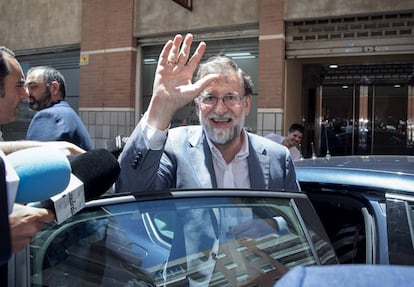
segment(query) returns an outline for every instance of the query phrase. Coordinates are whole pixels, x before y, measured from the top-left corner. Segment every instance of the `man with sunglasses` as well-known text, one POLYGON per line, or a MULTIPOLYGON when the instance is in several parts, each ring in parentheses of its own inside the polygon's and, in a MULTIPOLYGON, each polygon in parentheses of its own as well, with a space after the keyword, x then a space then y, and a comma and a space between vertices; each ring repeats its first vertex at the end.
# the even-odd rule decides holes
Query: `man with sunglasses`
POLYGON ((120 156, 121 173, 115 189, 119 192, 128 192, 163 190, 170 188, 244 188, 298 190, 294 166, 287 148, 272 142, 262 137, 245 131, 244 127, 245 119, 250 112, 252 97, 252 81, 229 57, 217 56, 199 65, 206 47, 205 43, 201 43, 190 58, 190 47, 194 38, 190 33, 184 37, 179 35, 166 43, 160 55, 154 81, 153 94, 147 111, 133 132, 120 156), (180 127, 169 129, 174 113, 194 99, 196 111, 201 125, 180 127))

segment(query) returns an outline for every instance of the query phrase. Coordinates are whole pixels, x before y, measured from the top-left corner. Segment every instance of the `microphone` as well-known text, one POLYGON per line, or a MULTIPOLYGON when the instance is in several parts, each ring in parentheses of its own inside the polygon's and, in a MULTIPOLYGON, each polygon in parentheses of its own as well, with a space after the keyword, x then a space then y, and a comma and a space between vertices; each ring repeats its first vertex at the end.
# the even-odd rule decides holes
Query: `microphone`
POLYGON ((12 153, 7 156, 8 160, 20 179, 16 194, 13 198, 12 205, 14 200, 19 203, 29 203, 30 206, 47 208, 53 210, 56 216, 56 222, 59 224, 69 218, 82 209, 85 205, 85 201, 97 198, 107 191, 118 178, 120 171, 120 167, 118 161, 112 153, 104 149, 95 149, 82 154, 66 156, 58 150, 42 147, 37 148, 30 148, 12 153))
POLYGON ((55 211, 57 224, 59 224, 69 218, 80 210, 85 206, 85 202, 99 197, 110 189, 119 176, 120 171, 120 167, 116 158, 112 153, 105 149, 94 149, 82 154, 68 156, 72 172, 72 177, 68 187, 65 191, 42 204, 45 207, 55 211))
POLYGON ((40 201, 47 199, 63 191, 67 186, 70 179, 71 169, 69 161, 65 155, 60 151, 56 149, 43 147, 35 147, 14 152, 6 156, 8 162, 14 170, 17 175, 17 179, 15 179, 15 187, 15 191, 9 190, 12 194, 9 193, 11 202, 24 203, 40 201))
POLYGON ((114 183, 118 178, 120 171, 120 167, 116 158, 112 153, 105 149, 94 149, 82 154, 68 156, 69 161, 72 169, 72 173, 84 183, 85 193, 85 200, 88 201, 99 197, 111 188, 114 183))
MULTIPOLYGON (((41 202, 40 206, 46 208, 53 210, 55 212, 57 225, 61 223, 69 218, 79 211, 85 206, 85 202, 97 198, 110 189, 119 176, 120 168, 118 161, 112 153, 104 149, 95 149, 82 154, 68 156, 67 158, 70 164, 72 172, 71 179, 67 188, 62 192, 52 197, 48 200, 41 202)), ((34 206, 39 206, 37 202, 34 206)))

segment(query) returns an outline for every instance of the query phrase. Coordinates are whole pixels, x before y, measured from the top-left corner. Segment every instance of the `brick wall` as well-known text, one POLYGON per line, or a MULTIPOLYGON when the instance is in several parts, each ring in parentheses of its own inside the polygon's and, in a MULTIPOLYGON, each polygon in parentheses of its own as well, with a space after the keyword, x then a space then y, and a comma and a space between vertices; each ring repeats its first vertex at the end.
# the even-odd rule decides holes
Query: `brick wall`
POLYGON ((264 134, 275 131, 283 134, 284 105, 285 59, 284 0, 260 0, 259 7, 259 51, 258 86, 258 134, 264 134))
MULTIPOLYGON (((123 51, 115 52, 95 53, 89 54, 89 63, 81 66, 80 77, 80 107, 134 107, 135 87, 136 51, 131 51, 123 51)), ((85 54, 83 51, 81 54, 85 54)))

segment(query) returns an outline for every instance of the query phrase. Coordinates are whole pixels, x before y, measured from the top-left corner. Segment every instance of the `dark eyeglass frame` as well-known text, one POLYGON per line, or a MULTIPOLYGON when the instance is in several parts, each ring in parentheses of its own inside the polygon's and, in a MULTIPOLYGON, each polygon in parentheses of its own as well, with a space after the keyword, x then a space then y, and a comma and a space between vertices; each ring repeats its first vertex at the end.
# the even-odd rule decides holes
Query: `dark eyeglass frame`
POLYGON ((224 105, 226 105, 226 107, 231 107, 235 106, 240 105, 241 101, 247 96, 241 96, 239 95, 234 93, 230 93, 220 98, 210 94, 202 95, 198 96, 197 100, 199 104, 210 107, 216 106, 218 102, 218 100, 222 100, 224 105))

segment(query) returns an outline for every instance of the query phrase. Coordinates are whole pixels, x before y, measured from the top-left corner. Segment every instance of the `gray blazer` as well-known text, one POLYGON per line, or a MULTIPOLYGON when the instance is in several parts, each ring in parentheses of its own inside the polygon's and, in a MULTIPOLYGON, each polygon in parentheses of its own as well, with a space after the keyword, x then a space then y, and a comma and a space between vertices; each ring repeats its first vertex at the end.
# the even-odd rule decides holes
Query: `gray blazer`
MULTIPOLYGON (((169 130, 167 140, 162 150, 151 150, 147 148, 142 132, 141 122, 139 123, 132 134, 119 158, 121 172, 116 185, 116 192, 133 192, 159 190, 174 188, 216 188, 217 186, 211 153, 201 126, 187 126, 174 128, 169 130)), ((258 189, 272 189, 299 190, 293 163, 287 148, 263 137, 247 132, 249 140, 249 150, 248 163, 251 188, 258 189)))

